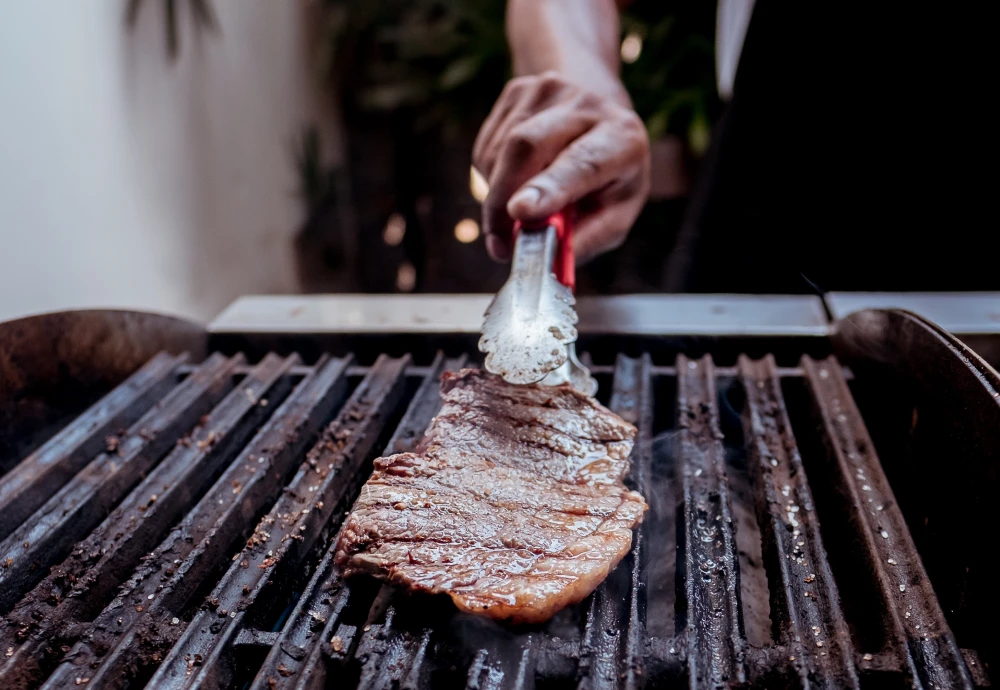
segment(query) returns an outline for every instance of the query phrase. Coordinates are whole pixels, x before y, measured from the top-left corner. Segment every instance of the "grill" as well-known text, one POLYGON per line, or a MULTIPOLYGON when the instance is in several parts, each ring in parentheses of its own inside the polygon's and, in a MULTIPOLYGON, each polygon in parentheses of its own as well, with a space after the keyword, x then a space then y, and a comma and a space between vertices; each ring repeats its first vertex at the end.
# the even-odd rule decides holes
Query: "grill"
MULTIPOLYGON (((991 547, 995 546, 1000 382, 995 372, 954 338, 905 311, 868 311, 849 316, 812 346, 775 334, 764 338, 682 342, 686 351, 669 353, 670 344, 631 339, 635 352, 589 362, 601 383, 601 401, 639 428, 628 483, 646 496, 652 510, 635 534, 632 551, 591 597, 539 627, 514 628, 456 613, 448 602, 409 596, 367 579, 342 582, 332 565, 331 542, 378 455, 412 450, 437 409, 440 372, 465 365, 472 350, 422 355, 341 352, 315 334, 299 334, 299 351, 333 349, 333 356, 224 351, 202 356, 202 342, 159 320, 141 348, 119 316, 101 321, 104 336, 53 367, 54 348, 24 347, 23 343, 76 341, 96 328, 86 319, 18 325, 0 336, 9 353, 0 369, 12 385, 0 411, 9 420, 0 486, 0 680, 9 687, 434 688, 882 687, 985 688, 997 661, 1000 597, 994 592, 991 547), (44 365, 46 385, 35 385, 25 371, 44 365), (84 370, 110 353, 128 378, 109 365, 84 370), (31 401, 40 397, 55 401, 48 410, 31 401)), ((607 352, 624 339, 606 333, 590 340, 596 351, 607 352)))

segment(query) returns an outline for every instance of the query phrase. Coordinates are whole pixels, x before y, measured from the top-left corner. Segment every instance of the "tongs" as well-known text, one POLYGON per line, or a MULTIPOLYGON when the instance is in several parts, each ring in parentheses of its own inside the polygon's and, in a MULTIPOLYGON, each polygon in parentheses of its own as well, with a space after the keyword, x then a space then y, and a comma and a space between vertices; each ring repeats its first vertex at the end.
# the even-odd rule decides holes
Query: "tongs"
POLYGON ((577 357, 575 343, 578 337, 574 295, 575 283, 575 262, 569 213, 563 212, 552 216, 537 226, 528 227, 516 222, 514 228, 515 243, 510 276, 485 312, 479 348, 486 355, 485 368, 510 383, 521 385, 541 382, 544 386, 567 383, 588 397, 597 392, 597 382, 577 357))

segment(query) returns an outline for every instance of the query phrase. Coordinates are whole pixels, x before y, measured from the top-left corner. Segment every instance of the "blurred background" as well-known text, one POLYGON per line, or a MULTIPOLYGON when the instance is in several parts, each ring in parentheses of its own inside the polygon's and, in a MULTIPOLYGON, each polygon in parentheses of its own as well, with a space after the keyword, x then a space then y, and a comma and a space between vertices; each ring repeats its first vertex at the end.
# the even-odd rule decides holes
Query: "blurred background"
MULTIPOLYGON (((480 230, 478 200, 485 192, 471 175, 470 152, 478 128, 510 73, 503 24, 504 0, 310 0, 106 0, 88 3, 36 0, 0 3, 0 80, 4 127, 0 147, 0 319, 51 309, 108 306, 156 310, 207 320, 241 294, 304 292, 491 292, 501 285, 508 269, 487 259, 480 230)), ((654 143, 653 198, 624 246, 580 271, 580 293, 658 292, 692 184, 720 110, 716 87, 714 3, 665 3, 636 1, 622 19, 622 75, 654 143)))

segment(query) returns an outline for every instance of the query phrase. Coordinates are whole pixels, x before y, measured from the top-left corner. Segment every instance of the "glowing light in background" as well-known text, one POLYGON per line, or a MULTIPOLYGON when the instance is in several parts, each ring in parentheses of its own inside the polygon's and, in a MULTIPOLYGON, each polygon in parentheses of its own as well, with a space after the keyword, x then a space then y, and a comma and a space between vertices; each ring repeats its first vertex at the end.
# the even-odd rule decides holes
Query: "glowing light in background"
POLYGON ((470 191, 473 197, 477 202, 482 203, 487 197, 489 189, 489 185, 485 179, 474 167, 470 167, 470 191))
POLYGON ((406 229, 406 222, 402 215, 393 212, 387 220, 383 233, 383 240, 387 246, 398 246, 402 241, 404 237, 406 229))
POLYGON ((479 224, 473 219, 466 218, 458 222, 454 229, 454 235, 457 240, 462 243, 471 243, 478 239, 480 232, 479 224))
POLYGON ((620 53, 622 61, 628 64, 634 63, 640 57, 643 45, 643 38, 638 34, 630 31, 625 37, 621 44, 620 53))
POLYGON ((416 271, 414 266, 408 262, 404 262, 399 265, 397 272, 396 283, 397 289, 402 292, 410 292, 414 289, 416 280, 416 271))

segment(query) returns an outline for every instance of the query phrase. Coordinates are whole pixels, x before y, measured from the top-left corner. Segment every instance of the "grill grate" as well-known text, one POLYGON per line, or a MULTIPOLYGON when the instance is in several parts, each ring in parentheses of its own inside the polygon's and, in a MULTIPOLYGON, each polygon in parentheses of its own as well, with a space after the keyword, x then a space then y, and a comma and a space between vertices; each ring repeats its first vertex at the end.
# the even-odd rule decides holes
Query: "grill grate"
POLYGON ((709 357, 656 367, 648 358, 619 357, 614 367, 594 367, 613 410, 639 427, 629 482, 648 498, 652 513, 637 531, 632 551, 591 597, 540 627, 511 629, 461 614, 437 601, 412 599, 369 580, 342 582, 332 566, 332 538, 378 455, 412 450, 439 406, 437 378, 465 361, 438 356, 429 368, 383 356, 366 368, 338 358, 306 366, 296 357, 265 356, 257 365, 217 354, 192 367, 180 357, 158 356, 0 479, 0 614, 0 680, 12 687, 202 687, 512 688, 775 687, 988 687, 989 681, 975 651, 958 649, 884 473, 841 366, 832 358, 779 369, 771 356, 717 368, 709 357), (750 488, 735 486, 743 461, 750 488), (796 405, 785 402, 792 384, 796 405))

